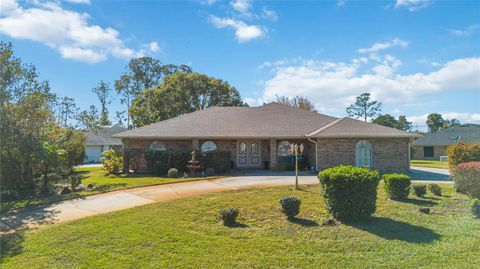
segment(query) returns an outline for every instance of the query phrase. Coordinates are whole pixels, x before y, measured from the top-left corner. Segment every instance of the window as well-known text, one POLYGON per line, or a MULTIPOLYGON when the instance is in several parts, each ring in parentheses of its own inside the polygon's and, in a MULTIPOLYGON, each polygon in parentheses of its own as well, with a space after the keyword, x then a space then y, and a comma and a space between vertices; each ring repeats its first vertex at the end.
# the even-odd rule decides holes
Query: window
POLYGON ((433 158, 434 156, 434 148, 431 146, 428 146, 424 147, 424 157, 429 157, 433 158))
POLYGON ((258 154, 258 144, 256 143, 251 143, 251 154, 258 154))
POLYGON ((289 156, 293 153, 291 151, 291 146, 289 141, 281 141, 278 146, 278 156, 281 157, 289 156))
POLYGON ((217 145, 212 141, 206 141, 202 144, 201 149, 201 151, 204 152, 209 152, 217 150, 217 145))
POLYGON ((165 143, 159 141, 155 141, 150 145, 149 149, 153 151, 166 151, 166 147, 165 143))
POLYGON ((239 152, 242 154, 246 154, 247 152, 247 148, 246 143, 242 143, 244 142, 240 143, 239 148, 239 152))
POLYGON ((367 141, 365 140, 361 140, 356 144, 355 151, 355 162, 357 167, 372 167, 372 148, 371 144, 367 141))

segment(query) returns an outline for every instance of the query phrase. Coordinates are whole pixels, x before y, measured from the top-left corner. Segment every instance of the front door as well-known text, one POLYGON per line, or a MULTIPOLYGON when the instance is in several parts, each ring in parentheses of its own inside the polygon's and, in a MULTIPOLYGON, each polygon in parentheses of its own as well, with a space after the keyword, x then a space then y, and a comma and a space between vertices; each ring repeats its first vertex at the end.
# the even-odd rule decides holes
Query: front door
POLYGON ((260 147, 260 141, 238 141, 237 146, 237 167, 242 168, 248 167, 257 168, 261 166, 260 147))

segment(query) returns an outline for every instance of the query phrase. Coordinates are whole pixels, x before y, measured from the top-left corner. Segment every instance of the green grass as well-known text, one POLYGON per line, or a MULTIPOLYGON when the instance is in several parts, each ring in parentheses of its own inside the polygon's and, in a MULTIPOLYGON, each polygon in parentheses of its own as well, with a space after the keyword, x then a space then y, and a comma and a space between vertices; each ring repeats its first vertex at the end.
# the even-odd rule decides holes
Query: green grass
POLYGON ((67 223, 51 225, 2 237, 2 268, 253 268, 411 268, 473 268, 480 263, 480 220, 473 219, 468 209, 469 200, 466 196, 455 194, 449 185, 442 185, 443 197, 428 196, 424 198, 411 197, 403 202, 387 200, 380 185, 375 218, 363 223, 326 226, 321 225, 329 216, 319 192, 319 186, 305 186, 300 192, 288 187, 232 191, 163 202, 87 218, 67 223), (301 213, 296 221, 290 223, 280 211, 278 201, 280 197, 287 194, 297 195, 302 199, 301 213), (238 227, 225 227, 218 219, 218 210, 228 206, 234 206, 240 210, 238 227), (431 207, 432 215, 418 213, 418 207, 431 207))
POLYGON ((422 167, 435 168, 439 168, 448 169, 448 162, 439 161, 431 160, 411 160, 411 165, 413 166, 422 167))
POLYGON ((57 195, 46 197, 41 197, 15 201, 0 201, 0 212, 3 213, 16 209, 32 206, 42 205, 57 202, 63 200, 78 198, 101 193, 124 189, 164 184, 181 182, 199 180, 219 178, 220 177, 207 177, 177 178, 167 178, 141 174, 121 175, 107 175, 106 171, 102 169, 99 165, 98 167, 86 167, 76 168, 75 172, 81 174, 85 177, 81 183, 85 186, 91 184, 95 185, 95 188, 91 190, 76 192, 64 195, 57 195))

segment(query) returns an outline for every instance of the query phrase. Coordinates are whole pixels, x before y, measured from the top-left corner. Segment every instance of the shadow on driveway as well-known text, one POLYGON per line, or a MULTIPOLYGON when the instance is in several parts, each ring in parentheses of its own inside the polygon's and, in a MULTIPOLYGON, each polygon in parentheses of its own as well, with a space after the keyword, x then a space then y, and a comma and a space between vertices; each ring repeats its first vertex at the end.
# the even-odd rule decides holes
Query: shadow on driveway
POLYGON ((440 169, 417 168, 416 168, 412 167, 410 172, 408 174, 411 178, 413 180, 420 180, 446 182, 451 182, 450 176, 449 175, 448 170, 440 169))

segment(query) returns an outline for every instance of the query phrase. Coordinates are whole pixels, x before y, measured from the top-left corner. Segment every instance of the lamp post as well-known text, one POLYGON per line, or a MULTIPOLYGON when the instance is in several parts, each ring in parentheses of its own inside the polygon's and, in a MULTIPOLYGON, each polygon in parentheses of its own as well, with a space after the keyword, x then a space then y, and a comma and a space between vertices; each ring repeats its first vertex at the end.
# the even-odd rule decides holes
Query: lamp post
POLYGON ((292 153, 295 157, 295 189, 298 190, 298 155, 304 154, 303 153, 304 148, 303 144, 298 145, 297 143, 291 145, 291 149, 292 153))

